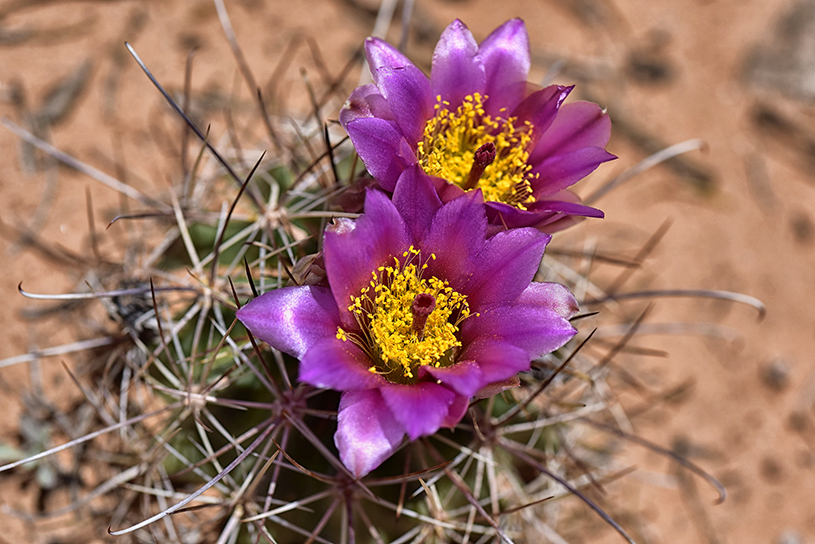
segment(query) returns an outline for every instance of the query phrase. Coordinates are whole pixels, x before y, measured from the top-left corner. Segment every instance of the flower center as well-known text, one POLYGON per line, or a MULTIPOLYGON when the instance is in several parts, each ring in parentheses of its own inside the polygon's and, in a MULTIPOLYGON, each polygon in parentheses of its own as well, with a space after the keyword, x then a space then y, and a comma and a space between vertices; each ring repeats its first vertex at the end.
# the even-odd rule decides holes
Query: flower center
POLYGON ((402 260, 394 257, 394 264, 380 266, 372 274, 372 279, 357 297, 352 297, 348 309, 353 313, 361 333, 347 332, 338 327, 337 338, 344 341, 351 340, 366 352, 373 363, 369 371, 380 374, 393 383, 414 383, 418 381, 417 368, 423 365, 438 367, 449 366, 455 362, 455 353, 460 346, 459 324, 470 315, 467 297, 453 290, 446 281, 435 277, 423 278, 423 271, 428 267, 421 259, 420 251, 411 246, 402 256, 402 260))
POLYGON ((521 126, 516 126, 517 118, 492 117, 486 114, 483 105, 487 97, 475 93, 465 97, 463 103, 453 112, 448 109, 449 103, 438 97, 434 116, 426 124, 422 141, 417 144, 417 154, 421 165, 428 174, 442 178, 467 190, 478 188, 482 189, 485 200, 502 202, 526 210, 524 205, 533 202, 531 180, 538 176, 531 173, 532 166, 527 164, 533 126, 528 120, 521 126), (491 155, 484 155, 484 149, 490 143, 491 155))

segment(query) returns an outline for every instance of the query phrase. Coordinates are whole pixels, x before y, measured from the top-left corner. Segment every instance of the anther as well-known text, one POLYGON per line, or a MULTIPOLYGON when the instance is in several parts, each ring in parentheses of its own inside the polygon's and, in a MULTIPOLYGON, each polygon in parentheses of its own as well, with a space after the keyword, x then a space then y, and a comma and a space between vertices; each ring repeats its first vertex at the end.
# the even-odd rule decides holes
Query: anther
POLYGON ((463 186, 464 191, 474 189, 477 184, 486 167, 493 163, 496 157, 496 150, 495 145, 491 142, 487 142, 478 148, 475 152, 472 165, 467 179, 463 186))
POLYGON ((412 303, 411 309, 412 315, 412 330, 420 341, 422 340, 426 323, 428 318, 435 308, 436 304, 435 298, 430 293, 421 293, 416 295, 412 303))

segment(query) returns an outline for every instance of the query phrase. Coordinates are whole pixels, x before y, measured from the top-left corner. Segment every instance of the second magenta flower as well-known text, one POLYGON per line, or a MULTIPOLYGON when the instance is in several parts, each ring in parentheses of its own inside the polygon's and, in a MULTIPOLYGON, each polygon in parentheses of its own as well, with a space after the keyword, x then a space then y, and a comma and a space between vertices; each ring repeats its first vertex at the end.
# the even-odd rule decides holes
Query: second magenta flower
POLYGON ((340 119, 371 175, 388 191, 393 191, 406 168, 416 163, 432 176, 441 200, 448 201, 465 191, 481 188, 491 223, 512 228, 530 226, 549 232, 565 226, 570 215, 602 217, 601 211, 582 205, 568 188, 614 156, 604 149, 610 135, 610 119, 596 104, 585 102, 563 103, 572 88, 553 85, 528 94, 526 80, 530 65, 529 41, 523 21, 516 19, 504 23, 479 45, 465 25, 457 19, 445 29, 434 52, 430 79, 394 47, 377 38, 369 38, 364 46, 375 84, 357 87, 340 113, 340 119))

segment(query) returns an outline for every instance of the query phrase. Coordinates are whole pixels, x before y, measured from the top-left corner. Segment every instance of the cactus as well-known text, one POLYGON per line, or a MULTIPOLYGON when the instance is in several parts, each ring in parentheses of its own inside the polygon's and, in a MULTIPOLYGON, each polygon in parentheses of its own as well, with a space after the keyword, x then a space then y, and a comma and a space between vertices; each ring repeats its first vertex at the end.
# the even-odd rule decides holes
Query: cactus
MULTIPOLYGON (((594 490, 619 475, 615 454, 623 440, 653 448, 706 478, 723 494, 720 484, 688 461, 629 433, 625 413, 610 390, 620 371, 612 363, 645 320, 647 312, 631 315, 615 306, 620 282, 603 275, 595 279, 594 262, 633 270, 645 253, 631 261, 572 246, 547 253, 533 280, 565 284, 583 304, 584 312, 567 317, 581 332, 553 352, 534 358, 518 380, 496 385, 468 405, 464 416, 447 428, 399 442, 377 468, 356 475, 341 459, 334 441, 340 393, 298 381, 298 361, 291 354, 256 340, 236 317, 237 310, 256 296, 289 286, 325 283, 323 233, 332 220, 358 218, 366 188, 376 184, 338 127, 322 120, 345 100, 333 83, 317 90, 307 83, 316 107, 311 115, 293 122, 269 115, 261 95, 251 116, 261 116, 270 140, 248 150, 216 142, 214 136, 195 124, 131 48, 131 52, 197 140, 193 162, 163 195, 148 195, 105 176, 21 129, 7 124, 28 143, 114 187, 141 205, 139 212, 122 213, 108 227, 132 232, 124 261, 117 264, 98 257, 87 268, 81 290, 67 295, 24 295, 61 301, 59 312, 73 320, 96 320, 97 337, 0 363, 4 365, 37 360, 41 355, 83 352, 87 357, 71 374, 85 398, 72 412, 60 411, 40 395, 32 395, 30 415, 40 412, 25 448, 39 453, 9 450, 2 471, 35 468, 41 490, 55 487, 55 478, 73 478, 83 491, 48 517, 81 511, 124 542, 489 542, 564 541, 559 531, 571 531, 575 502, 562 500, 574 495, 631 543, 632 539, 594 490), (594 330, 616 316, 621 331, 616 342, 593 338, 594 330), (55 440, 47 420, 54 419, 69 440, 48 450, 55 440), (71 467, 55 453, 72 451, 71 467), (100 323, 97 303, 107 311, 100 323)), ((716 292, 650 293, 641 297, 682 294, 714 296, 762 306, 748 297, 716 292)))

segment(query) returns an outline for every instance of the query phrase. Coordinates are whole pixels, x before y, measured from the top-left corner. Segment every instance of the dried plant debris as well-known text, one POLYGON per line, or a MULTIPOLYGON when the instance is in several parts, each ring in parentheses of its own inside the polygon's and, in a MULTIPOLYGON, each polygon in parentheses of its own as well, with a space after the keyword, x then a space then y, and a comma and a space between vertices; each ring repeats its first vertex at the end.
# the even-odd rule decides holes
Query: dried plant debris
POLYGON ((671 35, 666 31, 659 31, 653 30, 648 33, 644 44, 631 50, 626 61, 626 74, 635 83, 651 85, 662 85, 671 83, 676 76, 676 68, 669 56, 669 49, 672 39, 671 35))
MULTIPOLYGON (((680 156, 675 156, 666 161, 665 165, 676 175, 703 194, 710 194, 716 190, 716 174, 706 165, 700 164, 695 160, 680 156)), ((634 120, 622 114, 615 117, 615 130, 648 155, 654 155, 669 147, 660 137, 650 132, 634 120)), ((625 111, 622 107, 616 111, 625 111)))
MULTIPOLYGON (((36 27, 28 25, 14 28, 4 26, 0 23, 0 46, 33 45, 52 45, 75 39, 87 34, 89 30, 98 21, 94 15, 89 15, 75 22, 66 24, 46 27, 36 27)), ((4 14, 0 14, 1 20, 4 14)))
POLYGON ((778 104, 773 104, 763 101, 758 101, 753 107, 751 112, 751 119, 760 139, 761 149, 765 150, 797 167, 804 172, 810 174, 815 163, 815 132, 808 123, 801 121, 801 116, 795 112, 794 106, 783 108, 778 104))
MULTIPOLYGON (((90 59, 86 59, 73 68, 69 73, 51 85, 40 105, 34 110, 29 103, 23 85, 19 83, 14 84, 10 96, 10 101, 17 111, 19 117, 30 132, 40 139, 47 139, 51 128, 62 122, 73 112, 81 95, 88 85, 92 72, 93 65, 90 59)), ((33 174, 41 165, 36 155, 34 146, 28 142, 22 141, 20 149, 20 159, 23 171, 29 175, 33 174)))
POLYGON ((794 98, 810 101, 815 99, 815 0, 800 0, 786 13, 781 16, 776 25, 771 37, 764 39, 750 51, 744 62, 743 77, 746 83, 754 88, 772 91, 794 98))

